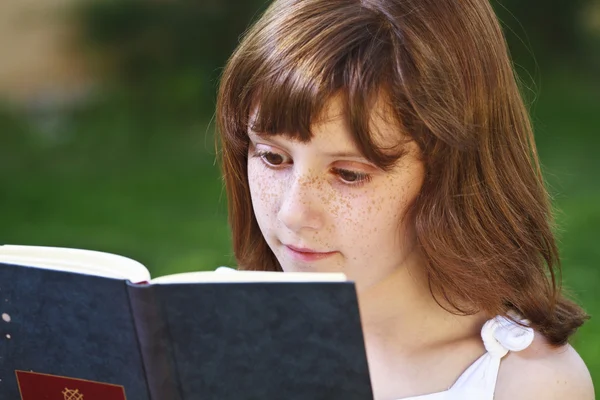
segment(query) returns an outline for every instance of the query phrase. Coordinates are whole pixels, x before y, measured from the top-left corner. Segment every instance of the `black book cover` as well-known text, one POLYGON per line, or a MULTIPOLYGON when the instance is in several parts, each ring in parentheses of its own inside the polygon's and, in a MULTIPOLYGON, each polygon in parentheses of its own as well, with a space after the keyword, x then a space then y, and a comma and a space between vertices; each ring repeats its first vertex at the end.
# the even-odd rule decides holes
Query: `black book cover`
POLYGON ((354 285, 349 282, 259 283, 201 283, 158 285, 140 285, 121 280, 35 268, 0 264, 0 341, 0 399, 19 399, 19 390, 14 370, 32 371, 123 386, 127 400, 256 399, 318 399, 371 400, 372 396, 354 285))

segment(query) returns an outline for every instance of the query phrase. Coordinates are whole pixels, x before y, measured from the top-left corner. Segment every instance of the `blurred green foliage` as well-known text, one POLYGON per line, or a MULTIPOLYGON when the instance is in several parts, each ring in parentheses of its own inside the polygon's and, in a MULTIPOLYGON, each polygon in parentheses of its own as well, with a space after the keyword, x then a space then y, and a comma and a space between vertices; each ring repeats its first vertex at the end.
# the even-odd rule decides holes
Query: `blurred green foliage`
POLYGON ((80 26, 81 44, 102 64, 102 71, 121 89, 130 89, 145 105, 167 106, 169 111, 187 114, 210 110, 213 105, 220 71, 238 42, 238 38, 251 22, 253 16, 261 7, 260 2, 251 0, 188 1, 92 0, 81 3, 74 14, 80 26))
POLYGON ((592 60, 591 43, 587 40, 590 34, 582 21, 584 14, 594 0, 558 0, 554 1, 538 0, 529 0, 525 2, 518 0, 491 0, 495 10, 504 28, 506 37, 513 56, 519 63, 525 63, 530 68, 533 59, 537 59, 541 64, 554 63, 561 63, 565 60, 589 65, 592 60))
POLYGON ((149 121, 140 117, 136 110, 112 97, 95 102, 93 107, 71 112, 54 130, 43 130, 35 119, 13 114, 0 114, 0 185, 2 192, 0 199, 0 243, 17 243, 86 248, 117 253, 132 257, 147 265, 155 276, 174 272, 213 268, 218 265, 232 265, 226 213, 226 203, 218 168, 215 164, 215 153, 212 133, 200 119, 194 124, 178 123, 172 119, 153 116, 149 121))

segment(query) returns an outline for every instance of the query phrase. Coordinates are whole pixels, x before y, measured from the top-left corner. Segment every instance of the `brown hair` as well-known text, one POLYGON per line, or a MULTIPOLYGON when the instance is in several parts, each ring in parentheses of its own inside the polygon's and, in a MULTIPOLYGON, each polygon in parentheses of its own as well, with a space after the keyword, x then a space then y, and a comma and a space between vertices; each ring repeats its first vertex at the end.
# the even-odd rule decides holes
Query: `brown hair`
POLYGON ((276 0, 247 33, 223 72, 217 106, 217 124, 221 140, 222 168, 226 185, 234 251, 241 269, 282 270, 262 235, 252 210, 247 174, 248 126, 259 132, 290 135, 307 142, 311 138, 310 127, 332 96, 342 94, 356 144, 368 159, 385 169, 397 159, 375 146, 369 131, 370 109, 375 97, 383 91, 401 127, 420 146, 426 170, 425 180, 411 211, 419 245, 424 255, 432 292, 442 296, 458 314, 482 311, 491 316, 516 311, 555 345, 564 344, 587 317, 583 310, 561 295, 558 252, 553 234, 550 207, 538 161, 531 124, 516 81, 501 28, 488 0, 276 0), (249 119, 255 105, 258 111, 255 119, 249 119))

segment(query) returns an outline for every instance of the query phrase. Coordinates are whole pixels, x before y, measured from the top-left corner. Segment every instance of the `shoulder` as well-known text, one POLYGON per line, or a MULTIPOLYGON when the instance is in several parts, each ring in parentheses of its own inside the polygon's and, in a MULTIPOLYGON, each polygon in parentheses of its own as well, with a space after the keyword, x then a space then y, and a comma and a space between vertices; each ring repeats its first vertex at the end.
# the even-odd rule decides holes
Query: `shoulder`
POLYGON ((537 333, 534 341, 528 348, 520 352, 512 352, 502 360, 497 382, 495 400, 521 400, 536 399, 557 400, 595 400, 594 390, 590 374, 585 364, 573 347, 566 345, 557 348, 549 345, 544 337, 537 333))

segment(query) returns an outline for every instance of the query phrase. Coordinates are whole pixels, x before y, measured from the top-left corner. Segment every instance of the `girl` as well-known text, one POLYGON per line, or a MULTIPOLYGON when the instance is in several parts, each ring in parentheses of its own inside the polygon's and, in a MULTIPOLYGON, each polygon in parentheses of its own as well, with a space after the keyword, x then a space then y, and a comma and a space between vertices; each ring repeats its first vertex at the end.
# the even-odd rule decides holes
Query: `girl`
POLYGON ((566 341, 585 320, 587 314, 560 294, 557 249, 551 228, 549 206, 536 154, 530 122, 518 89, 500 27, 488 0, 276 0, 243 39, 223 72, 217 113, 234 248, 240 269, 258 270, 343 272, 356 284, 375 399, 553 399, 592 400, 594 396, 590 377, 584 363, 566 341))

